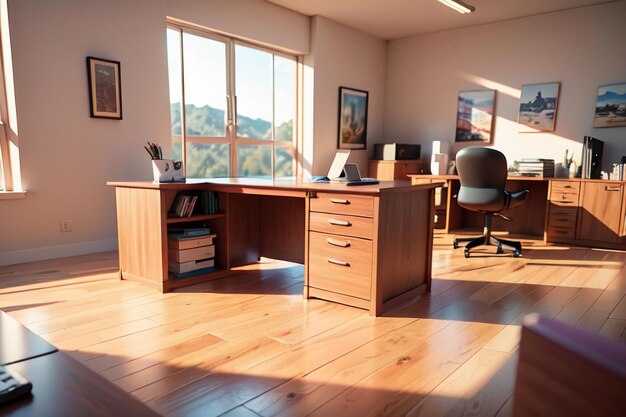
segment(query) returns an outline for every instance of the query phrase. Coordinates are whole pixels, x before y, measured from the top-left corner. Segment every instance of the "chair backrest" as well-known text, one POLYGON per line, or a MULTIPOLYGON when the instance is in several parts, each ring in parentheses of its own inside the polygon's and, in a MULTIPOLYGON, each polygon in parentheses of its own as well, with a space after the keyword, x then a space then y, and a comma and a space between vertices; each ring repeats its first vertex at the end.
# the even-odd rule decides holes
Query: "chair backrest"
POLYGON ((508 171, 506 157, 497 149, 482 147, 468 147, 459 151, 456 156, 456 164, 461 186, 458 196, 458 203, 463 207, 471 210, 485 212, 498 212, 506 206, 506 199, 505 188, 508 171))

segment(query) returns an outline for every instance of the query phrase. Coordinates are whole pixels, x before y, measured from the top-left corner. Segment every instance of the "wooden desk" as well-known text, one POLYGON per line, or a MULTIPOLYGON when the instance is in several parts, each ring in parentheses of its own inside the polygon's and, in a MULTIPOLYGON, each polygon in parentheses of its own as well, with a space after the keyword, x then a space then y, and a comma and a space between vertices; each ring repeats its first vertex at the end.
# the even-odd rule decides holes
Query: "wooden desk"
POLYGON ((37 335, 32 332, 12 317, 0 310, 0 365, 7 365, 56 352, 57 348, 53 346, 37 335))
POLYGON ((431 277, 433 196, 434 184, 412 185, 407 181, 389 181, 374 185, 351 187, 341 184, 308 183, 289 180, 259 180, 243 179, 190 180, 185 183, 109 182, 116 190, 121 278, 137 280, 165 291, 225 276, 235 267, 255 262, 262 256, 302 263, 305 267, 304 297, 320 298, 366 309, 376 316, 430 288, 431 277), (201 222, 216 232, 216 272, 192 278, 178 280, 168 273, 167 227, 182 222, 201 222), (179 219, 168 218, 168 212, 178 192, 185 190, 210 190, 219 193, 220 214, 179 219))
MULTIPOLYGON (((574 244, 583 246, 619 249, 626 249, 626 202, 625 181, 523 177, 508 177, 506 187, 510 191, 529 190, 529 195, 523 206, 502 212, 514 220, 510 222, 494 217, 492 229, 541 237, 547 242, 574 244)), ((446 222, 440 222, 439 228, 448 233, 466 228, 479 229, 483 227, 485 217, 479 213, 463 209, 457 203, 456 199, 460 186, 458 176, 452 175, 438 176, 434 175, 408 175, 414 184, 426 183, 439 184, 441 188, 436 192, 442 196, 436 199, 435 213, 443 217, 446 222)))

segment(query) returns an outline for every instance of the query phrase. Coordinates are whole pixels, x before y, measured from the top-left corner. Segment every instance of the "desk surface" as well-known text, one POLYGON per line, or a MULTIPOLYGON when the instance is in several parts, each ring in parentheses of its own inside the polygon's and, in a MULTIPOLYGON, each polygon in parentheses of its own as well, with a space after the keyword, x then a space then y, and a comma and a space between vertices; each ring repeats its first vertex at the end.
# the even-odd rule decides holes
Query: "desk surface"
POLYGON ((58 350, 43 339, 32 332, 6 313, 0 311, 0 365, 6 365, 52 353, 58 350))
POLYGON ((405 188, 419 187, 424 188, 433 188, 430 184, 411 185, 411 181, 382 181, 378 184, 368 185, 350 186, 340 183, 313 183, 300 180, 288 179, 280 179, 270 180, 250 178, 217 178, 213 179, 188 179, 184 182, 166 183, 156 183, 148 181, 119 182, 113 181, 106 182, 110 186, 132 188, 156 189, 160 190, 196 188, 200 185, 209 185, 219 191, 219 189, 236 191, 272 189, 288 192, 299 192, 303 194, 309 191, 316 191, 321 192, 328 191, 355 194, 376 195, 388 191, 396 191, 405 188))
MULTIPOLYGON (((546 177, 542 177, 522 176, 519 175, 515 176, 508 176, 507 181, 560 181, 583 182, 605 182, 622 184, 626 182, 626 180, 622 181, 615 180, 597 179, 566 178, 546 177)), ((434 179, 443 181, 450 180, 459 180, 459 175, 453 175, 415 174, 408 175, 408 177, 412 179, 434 179)))

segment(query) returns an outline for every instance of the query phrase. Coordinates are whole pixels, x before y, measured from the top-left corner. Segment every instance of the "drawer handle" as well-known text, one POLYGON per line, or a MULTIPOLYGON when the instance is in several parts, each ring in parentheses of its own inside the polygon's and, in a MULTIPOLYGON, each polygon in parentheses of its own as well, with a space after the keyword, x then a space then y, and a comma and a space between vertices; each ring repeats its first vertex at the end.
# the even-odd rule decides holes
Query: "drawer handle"
POLYGON ((327 243, 328 243, 335 246, 342 247, 346 248, 351 246, 351 242, 349 241, 340 241, 335 239, 329 238, 327 238, 327 243))
POLYGON ((334 225, 348 227, 352 225, 350 221, 346 221, 333 219, 332 218, 327 220, 329 224, 334 225))
POLYGON ((329 263, 347 267, 351 265, 347 262, 338 260, 332 258, 328 258, 327 260, 329 263))
POLYGON ((338 204, 343 204, 345 205, 350 204, 349 200, 345 199, 340 199, 332 198, 330 199, 331 203, 338 204))
POLYGON ((619 186, 607 186, 609 185, 605 186, 605 190, 608 191, 620 191, 621 189, 621 187, 619 186))

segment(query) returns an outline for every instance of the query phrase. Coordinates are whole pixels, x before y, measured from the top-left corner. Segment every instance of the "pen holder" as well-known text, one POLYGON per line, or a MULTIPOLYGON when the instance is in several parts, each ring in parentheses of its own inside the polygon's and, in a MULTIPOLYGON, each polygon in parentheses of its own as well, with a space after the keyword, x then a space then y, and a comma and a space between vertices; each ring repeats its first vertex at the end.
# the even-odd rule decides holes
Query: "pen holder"
POLYGON ((174 179, 174 165, 172 160, 164 159, 159 160, 152 160, 153 174, 153 182, 172 182, 174 179))
POLYGON ((173 161, 173 181, 185 181, 185 176, 183 168, 182 161, 173 161))

